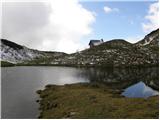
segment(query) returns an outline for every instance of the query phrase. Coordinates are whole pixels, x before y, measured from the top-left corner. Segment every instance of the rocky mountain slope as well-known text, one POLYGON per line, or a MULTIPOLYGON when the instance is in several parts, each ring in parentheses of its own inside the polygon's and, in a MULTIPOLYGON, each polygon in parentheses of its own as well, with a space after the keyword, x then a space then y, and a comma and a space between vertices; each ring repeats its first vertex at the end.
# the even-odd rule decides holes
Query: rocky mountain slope
POLYGON ((119 67, 140 66, 157 66, 159 63, 159 29, 157 29, 144 37, 144 39, 143 39, 138 42, 134 44, 132 44, 124 40, 120 39, 116 39, 105 42, 103 44, 78 52, 71 54, 67 54, 55 52, 54 54, 30 49, 22 46, 14 45, 14 47, 7 44, 6 40, 2 40, 1 51, 1 59, 4 60, 14 62, 12 61, 19 63, 19 62, 23 62, 23 64, 30 65, 58 65, 79 66, 93 66, 114 67, 119 67))
POLYGON ((134 44, 132 44, 124 40, 120 39, 116 39, 109 41, 103 43, 103 44, 72 54, 59 57, 51 58, 44 61, 39 60, 39 64, 43 63, 53 65, 64 65, 83 66, 94 66, 113 67, 119 67, 138 66, 155 66, 159 64, 159 29, 157 29, 144 37, 144 39, 143 39, 138 42, 134 44))
POLYGON ((1 39, 1 46, 0 44, 1 52, 1 61, 6 61, 12 63, 21 63, 21 62, 34 60, 42 58, 47 58, 53 56, 53 57, 56 56, 62 55, 65 53, 55 52, 47 52, 41 51, 30 49, 24 46, 19 45, 13 42, 9 41, 5 39, 1 39))
POLYGON ((153 31, 152 32, 147 35, 146 35, 144 39, 139 41, 139 42, 136 43, 136 45, 141 46, 146 46, 147 45, 154 46, 158 47, 159 43, 158 44, 159 40, 159 29, 153 31))

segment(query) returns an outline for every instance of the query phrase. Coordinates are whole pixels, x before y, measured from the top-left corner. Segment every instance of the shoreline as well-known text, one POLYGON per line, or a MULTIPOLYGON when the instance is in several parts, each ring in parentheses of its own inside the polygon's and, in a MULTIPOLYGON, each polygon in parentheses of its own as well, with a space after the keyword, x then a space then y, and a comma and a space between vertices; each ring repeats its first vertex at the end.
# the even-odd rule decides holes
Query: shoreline
POLYGON ((149 118, 156 118, 156 120, 159 116, 159 107, 158 109, 159 103, 158 96, 149 97, 148 99, 140 98, 128 98, 124 97, 119 94, 123 91, 118 90, 114 90, 109 87, 102 84, 79 83, 74 83, 76 84, 56 85, 47 85, 44 90, 38 90, 37 93, 41 97, 39 98, 41 99, 36 101, 40 104, 40 114, 39 118, 74 118, 78 119, 89 118, 95 119, 93 118, 104 118, 108 119, 115 118, 115 119, 120 118, 122 119, 125 118, 131 119, 142 118, 148 119, 149 118))
POLYGON ((83 68, 117 68, 121 69, 126 68, 140 68, 155 67, 159 67, 159 64, 153 64, 155 65, 149 64, 148 64, 142 65, 144 64, 140 65, 122 65, 118 66, 110 65, 111 66, 105 65, 95 65, 97 64, 93 65, 84 65, 70 64, 24 64, 20 63, 14 64, 12 63, 8 64, 10 63, 6 64, 3 64, 5 63, 1 62, 1 67, 8 67, 23 66, 53 66, 64 67, 68 67, 83 68))

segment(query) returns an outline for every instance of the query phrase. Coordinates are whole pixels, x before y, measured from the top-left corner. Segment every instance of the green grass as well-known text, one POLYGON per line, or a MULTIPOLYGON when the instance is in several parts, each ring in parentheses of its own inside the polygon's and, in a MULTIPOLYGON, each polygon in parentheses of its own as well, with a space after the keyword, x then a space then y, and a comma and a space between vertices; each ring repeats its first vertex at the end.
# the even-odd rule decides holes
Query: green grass
POLYGON ((121 96, 119 91, 115 91, 106 86, 99 84, 86 84, 78 83, 80 84, 64 85, 65 86, 48 85, 45 90, 41 91, 41 90, 36 92, 41 96, 40 104, 40 108, 41 112, 39 118, 90 118, 94 119, 95 118, 115 118, 115 119, 119 118, 123 119, 124 118, 134 118, 132 119, 141 118, 158 118, 159 111, 158 100, 158 96, 152 97, 148 99, 138 98, 126 98, 122 96, 121 96))
POLYGON ((1 61, 1 67, 10 67, 15 65, 15 64, 3 61, 1 61))

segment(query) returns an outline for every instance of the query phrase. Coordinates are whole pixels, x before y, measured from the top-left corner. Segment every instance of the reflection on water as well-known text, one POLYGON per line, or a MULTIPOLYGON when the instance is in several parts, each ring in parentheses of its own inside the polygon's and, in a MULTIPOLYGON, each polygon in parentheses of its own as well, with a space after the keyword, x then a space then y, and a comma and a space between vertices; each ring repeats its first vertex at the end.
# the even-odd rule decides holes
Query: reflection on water
POLYGON ((1 73, 2 71, 2 118, 36 118, 39 113, 38 108, 38 104, 34 101, 36 101, 38 96, 37 97, 36 91, 45 87, 45 85, 50 84, 54 84, 59 85, 75 83, 82 82, 101 82, 107 85, 108 85, 114 89, 124 89, 140 81, 142 81, 148 86, 153 88, 157 90, 159 89, 158 68, 154 68, 132 69, 109 69, 87 68, 89 69, 83 68, 61 67, 10 67, 6 68, 2 68, 1 73))
POLYGON ((159 90, 159 69, 156 67, 152 67, 154 68, 148 68, 130 69, 117 69, 119 68, 111 69, 98 69, 92 68, 85 70, 83 70, 83 75, 87 77, 90 81, 91 82, 102 82, 113 87, 113 88, 122 89, 126 88, 132 85, 138 83, 136 82, 142 81, 147 85, 153 88, 154 89, 159 90))
POLYGON ((128 97, 135 97, 148 98, 148 97, 158 95, 158 92, 149 87, 143 82, 141 82, 143 81, 139 82, 125 89, 123 93, 122 94, 123 96, 128 97))

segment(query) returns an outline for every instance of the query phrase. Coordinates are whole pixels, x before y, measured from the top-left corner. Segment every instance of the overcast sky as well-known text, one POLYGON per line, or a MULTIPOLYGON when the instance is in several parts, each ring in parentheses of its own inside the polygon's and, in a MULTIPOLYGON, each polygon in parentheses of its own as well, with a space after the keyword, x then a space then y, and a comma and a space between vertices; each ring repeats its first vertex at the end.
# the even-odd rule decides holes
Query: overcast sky
POLYGON ((125 39, 133 43, 139 40, 144 37, 144 35, 159 27, 158 26, 158 4, 156 1, 144 2, 108 2, 104 1, 98 2, 88 2, 73 0, 52 0, 47 2, 3 2, 2 7, 2 38, 7 39, 28 47, 41 50, 52 51, 61 51, 71 53, 88 47, 88 43, 90 39, 99 39, 103 38, 105 41, 116 38, 120 38, 125 39))

